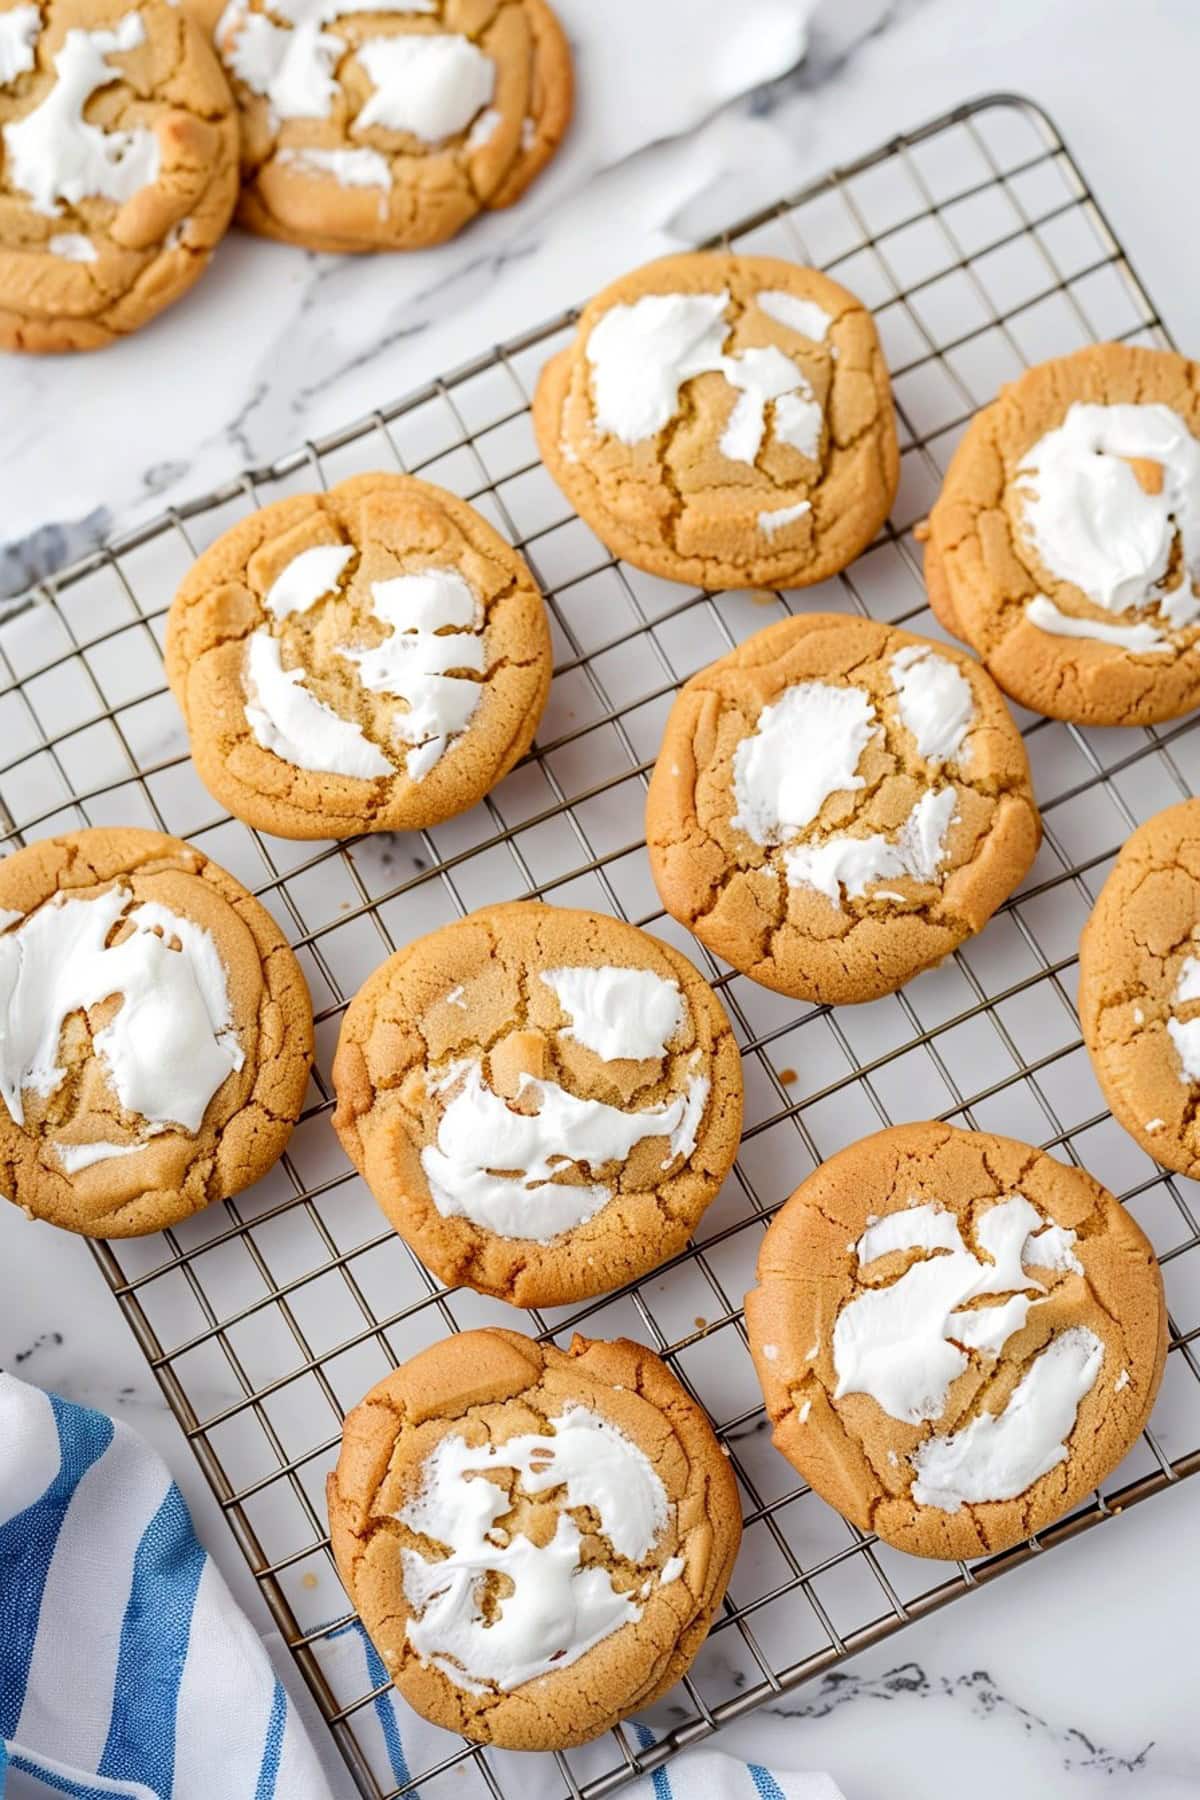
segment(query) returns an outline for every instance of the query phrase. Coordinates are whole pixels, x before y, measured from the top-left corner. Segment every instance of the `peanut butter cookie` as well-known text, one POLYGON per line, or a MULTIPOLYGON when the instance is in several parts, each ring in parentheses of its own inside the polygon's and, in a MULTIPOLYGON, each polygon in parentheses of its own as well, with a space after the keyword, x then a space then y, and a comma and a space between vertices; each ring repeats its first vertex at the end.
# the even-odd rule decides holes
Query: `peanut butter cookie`
POLYGON ((280 1157, 303 1103, 313 1048, 312 1008, 300 967, 269 915, 235 880, 193 847, 171 837, 132 828, 96 828, 38 842, 0 861, 0 1191, 32 1215, 92 1237, 127 1237, 157 1231, 251 1184, 280 1157))
POLYGON ((521 1306, 549 1306, 604 1292, 639 1276, 681 1250, 734 1161, 740 1132, 743 1078, 730 1024, 710 988, 680 953, 631 926, 597 914, 520 902, 487 907, 398 951, 364 984, 345 1015, 334 1068, 338 1105, 333 1119, 343 1144, 396 1229, 443 1282, 467 1284, 521 1306))
POLYGON ((1124 1457, 1147 1422, 1162 1374, 1167 1340, 1162 1282, 1152 1249, 1133 1219, 1090 1177, 1022 1143, 930 1123, 885 1130, 838 1153, 801 1184, 773 1222, 759 1251, 758 1286, 745 1299, 750 1343, 778 1448, 820 1495, 856 1524, 908 1553, 950 1559, 1001 1551, 1044 1528, 1085 1499, 1124 1457))
POLYGON ((1026 707, 1055 718, 1096 725, 1142 725, 1178 717, 1200 701, 1200 366, 1172 353, 1113 343, 1090 347, 1030 370, 976 416, 956 451, 929 521, 925 568, 931 606, 944 626, 971 646, 1006 693, 1026 707))
POLYGON ((996 687, 975 662, 955 650, 869 620, 839 614, 789 618, 756 635, 684 684, 669 716, 647 797, 647 837, 652 873, 665 907, 715 953, 766 986, 796 997, 834 1003, 866 1001, 895 990, 978 931, 1026 874, 1038 846, 1040 827, 1024 746, 996 687))
POLYGON ((408 477, 383 474, 355 477, 326 492, 281 500, 241 521, 204 552, 180 587, 167 621, 167 676, 188 723, 195 766, 212 795, 243 821, 279 836, 303 839, 425 827, 468 809, 495 785, 529 748, 549 691, 552 656, 544 605, 526 564, 472 507, 442 489, 408 477))
POLYGON ((575 341, 545 365, 532 412, 543 461, 583 519, 615 554, 654 574, 710 587, 742 585, 801 586, 821 581, 845 567, 871 542, 887 515, 898 481, 898 456, 889 378, 871 316, 853 295, 820 273, 780 260, 712 253, 670 256, 632 272, 602 292, 585 308, 575 341))
MULTIPOLYGON (((325 251, 409 250, 434 245, 454 235, 480 211, 512 205, 552 157, 570 122, 573 89, 570 53, 558 19, 544 0, 252 0, 229 0, 215 21, 215 39, 241 108, 243 184, 239 221, 258 233, 325 251)), ((218 9, 210 0, 195 0, 211 22, 218 9)))
POLYGON ((1085 1040, 1099 1083, 1116 1118, 1155 1160, 1194 1179, 1200 1178, 1200 806, 1200 800, 1188 800, 1154 816, 1129 837, 1099 895, 1081 938, 1078 1006, 1085 1040))
POLYGON ((18 0, 0 10, 0 346, 11 350, 56 351, 97 348, 137 329, 184 293, 201 274, 230 220, 238 193, 238 135, 235 102, 203 29, 167 0, 18 0))
POLYGON ((343 1581, 402 1696, 423 1716, 474 1741, 521 1750, 558 1749, 588 1741, 667 1691, 688 1670, 724 1593, 742 1532, 735 1480, 705 1415, 659 1359, 635 1343, 574 1340, 568 1353, 507 1330, 468 1331, 428 1348, 378 1384, 346 1419, 337 1470, 327 1481, 332 1545, 343 1581))

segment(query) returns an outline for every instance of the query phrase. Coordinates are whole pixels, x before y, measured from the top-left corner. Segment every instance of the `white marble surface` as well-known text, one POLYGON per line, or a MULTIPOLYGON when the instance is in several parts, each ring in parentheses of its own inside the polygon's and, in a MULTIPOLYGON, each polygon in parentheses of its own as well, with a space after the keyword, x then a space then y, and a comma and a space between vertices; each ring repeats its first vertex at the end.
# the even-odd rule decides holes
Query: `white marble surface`
MULTIPOLYGON (((447 281, 431 265, 395 283, 392 263, 337 262, 236 240, 178 316, 115 353, 71 363, 6 363, 0 371, 6 438, 0 449, 8 570, 55 567, 101 523, 112 526, 331 427, 573 299, 644 252, 691 238, 973 93, 1006 88, 1037 97, 1057 120, 1179 340, 1200 345, 1200 244, 1191 197, 1200 16, 1193 0, 893 0, 827 0, 813 19, 810 54, 798 72, 686 134, 612 169, 615 138, 590 129, 579 184, 474 233, 447 281)), ((1200 1604, 1200 1486, 1184 1485, 855 1659, 836 1676, 727 1731, 727 1745, 781 1765, 829 1768, 850 1800, 1008 1800, 1012 1794, 1190 1796, 1200 1793, 1200 1742, 1195 1727, 1195 1621, 1200 1604)), ((32 1381, 123 1414, 153 1437, 186 1490, 205 1538, 258 1622, 267 1620, 226 1525, 83 1245, 0 1208, 0 1362, 32 1381)), ((648 143, 668 128, 656 111, 654 64, 609 54, 605 80, 627 83, 634 138, 648 143)), ((723 96, 708 80, 667 123, 679 127, 723 96)))

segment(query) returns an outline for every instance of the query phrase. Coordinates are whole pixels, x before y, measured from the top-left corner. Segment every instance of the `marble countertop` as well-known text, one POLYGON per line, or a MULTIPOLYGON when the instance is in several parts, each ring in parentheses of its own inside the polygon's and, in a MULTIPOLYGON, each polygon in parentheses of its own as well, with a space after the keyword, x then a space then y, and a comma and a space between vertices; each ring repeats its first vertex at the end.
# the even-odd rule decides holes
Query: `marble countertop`
MULTIPOLYGON (((656 31, 638 68, 609 44, 596 78, 611 96, 628 87, 629 126, 621 134, 590 118, 570 181, 471 234, 440 268, 424 256, 398 276, 392 262, 336 261, 235 238, 196 293, 156 329, 106 355, 66 362, 10 361, 0 371, 6 432, 0 458, 5 497, 0 593, 63 564, 97 537, 338 425, 574 300, 646 254, 693 241, 816 174, 977 93, 1008 89, 1041 101, 1063 132, 1177 339, 1200 345, 1200 248, 1190 197, 1200 16, 1191 0, 1019 0, 824 0, 809 20, 808 52, 796 70, 743 93, 785 63, 809 7, 781 0, 760 37, 717 59, 667 118, 656 107, 653 58, 680 54, 656 31)), ((1200 1488, 1185 1484, 921 1623, 724 1734, 723 1744, 777 1765, 829 1769, 850 1800, 1008 1800, 1014 1794, 1142 1795, 1157 1800, 1200 1794, 1200 1742, 1194 1724, 1195 1619, 1200 1608, 1200 1488)), ((122 1414, 154 1440, 185 1490, 202 1534, 257 1623, 270 1624, 226 1524, 83 1244, 2 1208, 0 1212, 0 1364, 43 1386, 122 1414)))

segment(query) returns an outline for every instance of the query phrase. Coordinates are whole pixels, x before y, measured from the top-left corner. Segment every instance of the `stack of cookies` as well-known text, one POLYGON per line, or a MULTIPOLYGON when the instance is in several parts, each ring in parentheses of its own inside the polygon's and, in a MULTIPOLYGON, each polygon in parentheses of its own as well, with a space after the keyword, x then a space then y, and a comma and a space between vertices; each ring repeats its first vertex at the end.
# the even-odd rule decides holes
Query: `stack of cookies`
MULTIPOLYGON (((935 618, 978 654, 856 615, 798 610, 686 682, 675 699, 647 793, 648 862, 665 908, 711 957, 798 1002, 846 1006, 893 992, 982 930, 1030 870, 1042 829, 1025 749, 1006 700, 1084 724, 1162 721, 1194 705, 1200 617, 1200 370, 1167 353, 1106 346, 1033 371, 976 418, 958 449, 926 531, 935 618)), ((1168 1344, 1161 1278, 1151 1245, 1103 1186, 1033 1147, 932 1121, 876 1133, 833 1157, 781 1204, 765 1235, 744 1325, 779 1450, 853 1525, 923 1557, 1001 1552, 1085 1500, 1136 1440, 1154 1403, 1168 1344)), ((530 1749, 579 1743, 660 1694, 687 1669, 723 1597, 741 1532, 732 1469, 704 1412, 660 1359, 644 1347, 487 1329, 434 1345, 382 1381, 350 1415, 328 1494, 336 1564, 398 1687, 419 1711, 474 1740, 530 1749)), ((346 1010, 333 1069, 333 1128, 392 1225, 434 1277, 521 1308, 571 1305, 625 1287, 680 1254, 733 1167, 742 1125, 742 1061, 715 990, 680 950, 618 919, 529 901, 484 908, 400 949, 367 980, 346 1010)), ((467 503, 422 481, 380 473, 261 509, 205 550, 169 614, 165 660, 200 775, 222 805, 260 831, 302 839, 430 827, 480 802, 531 747, 552 678, 547 613, 532 570, 467 503)), ((293 956, 259 904, 185 843, 107 829, 32 845, 0 865, 0 1162, 9 1194, 31 1213, 93 1235, 153 1230, 246 1184, 278 1157, 302 1105, 312 1046, 311 1009, 293 956)), ((544 369, 533 410, 543 460, 603 543, 644 570, 690 584, 808 586, 842 570, 882 529, 898 476, 889 380, 871 318, 853 295, 815 272, 772 260, 701 254, 670 258, 626 277, 584 309, 576 340, 544 369)), ((1086 1040, 1117 1118, 1168 1167, 1200 1174, 1200 801, 1150 820, 1120 855, 1083 939, 1080 1006, 1086 1040)), ((276 40, 343 15, 287 12, 287 25, 235 0, 216 29, 248 115, 246 216, 266 230, 314 205, 302 159, 366 156, 347 119, 395 129, 377 96, 436 40, 358 14, 345 67, 276 40), (330 122, 313 134, 288 107, 324 82, 330 122)), ((497 15, 495 92, 463 52, 449 88, 498 103, 497 122, 447 153, 426 195, 441 225, 477 200, 494 144, 508 198, 553 140, 557 36, 542 7, 528 0, 497 15), (511 164, 509 85, 532 120, 517 170, 511 164)), ((315 241, 337 235, 309 211, 315 241)))
POLYGON ((0 345, 23 351, 97 348, 135 330, 180 296, 201 274, 232 219, 266 236, 324 251, 410 250, 444 242, 480 212, 513 204, 557 149, 572 115, 572 70, 566 40, 547 0, 507 0, 504 6, 452 0, 230 0, 223 10, 206 0, 9 0, 0 13, 0 345))

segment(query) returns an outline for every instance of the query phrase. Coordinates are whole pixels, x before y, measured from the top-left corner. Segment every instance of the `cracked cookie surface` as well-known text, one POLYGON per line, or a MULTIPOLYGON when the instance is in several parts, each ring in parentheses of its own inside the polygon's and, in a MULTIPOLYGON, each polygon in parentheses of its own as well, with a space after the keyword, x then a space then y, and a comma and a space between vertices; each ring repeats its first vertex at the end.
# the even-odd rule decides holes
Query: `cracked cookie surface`
POLYGON ((74 0, 20 0, 0 11, 0 345, 11 350, 58 351, 98 348, 137 329, 182 295, 204 270, 232 215, 238 191, 238 133, 234 103, 221 68, 200 26, 166 0, 104 0, 85 6, 74 0))
POLYGON ((898 481, 898 456, 889 378, 871 315, 851 293, 816 271, 775 259, 703 252, 667 257, 630 273, 596 296, 584 310, 575 340, 545 365, 535 394, 533 418, 543 461, 581 516, 610 550, 653 574, 706 586, 802 586, 822 581, 847 565, 871 542, 886 517, 898 481))
POLYGON ((1153 1159, 1194 1179, 1200 1177, 1200 811, 1200 800, 1189 800, 1155 815, 1130 836, 1101 890, 1081 937, 1078 1005, 1085 1042, 1105 1098, 1119 1122, 1153 1159))
POLYGON ((127 828, 96 828, 35 843, 0 862, 0 1192, 34 1216, 92 1237, 123 1237, 157 1231, 251 1184, 280 1157, 302 1107, 314 1045, 311 1003, 299 964, 268 913, 234 879, 192 846, 156 832, 127 828))
POLYGON ((568 1353, 507 1330, 488 1329, 461 1333, 424 1351, 378 1384, 346 1418, 339 1462, 327 1485, 332 1545, 343 1581, 401 1694, 423 1716, 474 1741, 527 1751, 584 1743, 665 1693, 690 1667, 724 1593, 742 1533, 734 1477, 705 1415, 656 1355, 633 1342, 574 1339, 568 1353))
POLYGON ((335 1128, 385 1214, 426 1265, 448 1285, 462 1283, 524 1307, 562 1304, 614 1289, 680 1252, 734 1162, 742 1121, 741 1061, 729 1022, 711 989, 682 954, 633 927, 605 916, 529 902, 489 906, 398 951, 365 983, 346 1012, 334 1066, 335 1128))
POLYGON ((712 951, 766 986, 799 998, 838 1004, 869 1000, 895 990, 979 931, 1029 870, 1041 835, 1024 745, 996 686, 974 660, 946 646, 864 619, 837 614, 789 618, 759 633, 684 684, 670 714, 648 792, 646 826, 652 874, 665 907, 712 951))
POLYGON ((1131 1216, 1091 1177, 1015 1140, 928 1123, 888 1129, 837 1153, 802 1184, 772 1223, 760 1250, 757 1287, 746 1298, 746 1324, 777 1447, 819 1494, 862 1529, 909 1553, 954 1559, 999 1551, 1042 1529, 1086 1498, 1131 1448, 1148 1419, 1166 1359, 1166 1312, 1153 1249, 1131 1216))
POLYGON ((1142 725, 1181 716, 1200 702, 1200 366, 1172 352, 1103 343, 1031 369, 975 416, 954 455, 928 524, 924 569, 932 608, 944 627, 971 645, 1004 691, 1024 706, 1051 717, 1093 725, 1142 725))
POLYGON ((375 0, 227 0, 194 0, 193 10, 208 20, 241 112, 243 183, 238 222, 262 234, 324 251, 406 250, 436 245, 460 231, 478 212, 514 204, 556 151, 570 121, 573 97, 570 52, 561 26, 546 0, 423 0, 406 6, 375 0))
POLYGON ((167 676, 187 722, 196 769, 214 797, 245 822, 279 836, 304 839, 427 827, 468 809, 493 788, 529 748, 549 691, 552 654, 544 604, 526 563, 471 506, 436 486, 405 476, 381 474, 351 478, 327 492, 277 501, 234 526, 203 553, 178 590, 167 621, 167 676))

